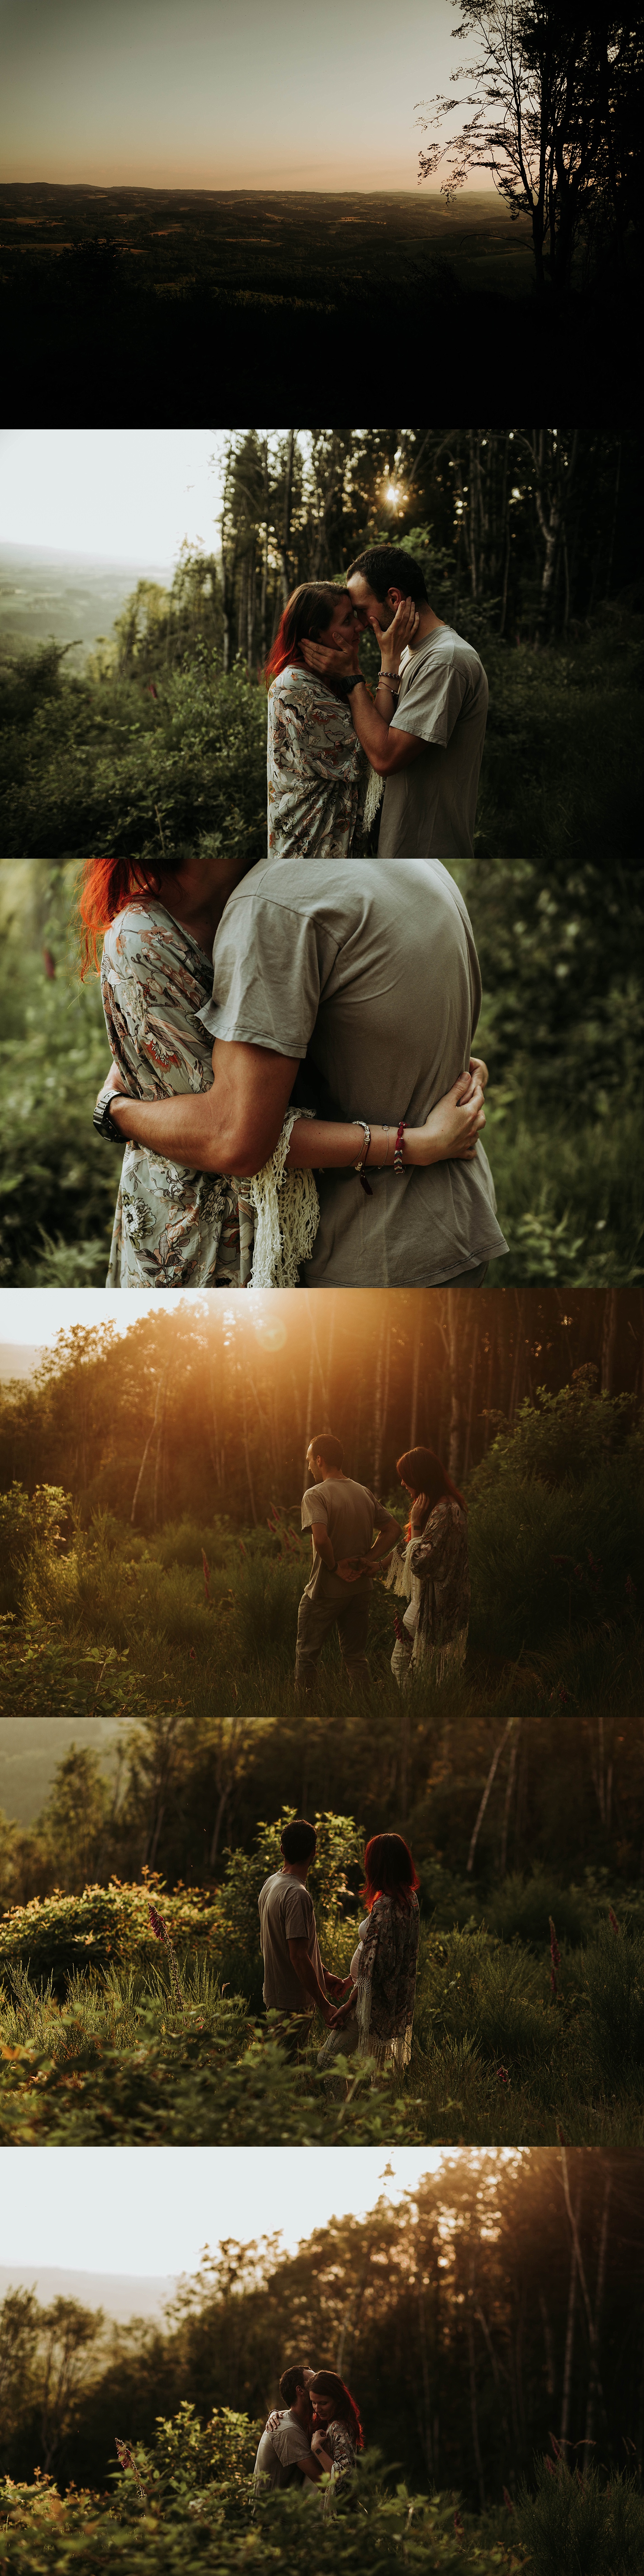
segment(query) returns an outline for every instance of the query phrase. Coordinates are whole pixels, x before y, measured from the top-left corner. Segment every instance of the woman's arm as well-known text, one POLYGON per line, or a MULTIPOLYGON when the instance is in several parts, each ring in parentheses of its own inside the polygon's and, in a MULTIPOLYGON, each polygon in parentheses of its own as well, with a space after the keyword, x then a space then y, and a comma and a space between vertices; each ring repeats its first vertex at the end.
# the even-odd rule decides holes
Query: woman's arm
MULTIPOLYGON (((381 667, 374 700, 365 679, 352 688, 349 700, 353 724, 360 743, 377 773, 384 776, 411 764, 427 746, 420 737, 405 732, 397 726, 391 735, 390 729, 397 705, 399 664, 403 651, 413 640, 420 619, 411 598, 401 603, 389 628, 384 632, 376 629, 381 651, 381 667)), ((358 637, 343 653, 303 639, 302 652, 308 668, 329 680, 349 677, 358 670, 358 637)))
MULTIPOLYGON (((203 1093, 175 1095, 171 1100, 144 1102, 119 1097, 119 1089, 110 1090, 110 1113, 120 1135, 184 1166, 210 1172, 252 1176, 269 1160, 277 1145, 297 1069, 297 1060, 284 1058, 264 1048, 223 1041, 213 1047, 213 1086, 203 1093)), ((467 1071, 436 1106, 422 1127, 406 1128, 401 1147, 403 1165, 424 1166, 450 1159, 474 1159, 478 1134, 486 1123, 481 1086, 467 1071)), ((298 1118, 292 1131, 286 1169, 349 1169, 364 1159, 364 1129, 355 1123, 298 1118)), ((373 1124, 364 1170, 393 1167, 396 1129, 373 1124)))

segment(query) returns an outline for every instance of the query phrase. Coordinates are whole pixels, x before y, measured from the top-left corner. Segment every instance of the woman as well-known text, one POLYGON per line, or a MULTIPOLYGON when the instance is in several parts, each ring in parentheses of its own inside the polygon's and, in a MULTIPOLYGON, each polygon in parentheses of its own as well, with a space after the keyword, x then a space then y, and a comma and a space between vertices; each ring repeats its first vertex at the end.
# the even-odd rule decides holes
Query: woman
MULTIPOLYGON (((363 2433, 358 2407, 338 2373, 324 2370, 315 2373, 306 2368, 304 2376, 314 2407, 311 2449, 331 2482, 320 2494, 324 2513, 332 2510, 342 2489, 345 2494, 356 2472, 357 2456, 363 2447, 363 2433)), ((266 2428, 269 2433, 282 2419, 282 2410, 274 2410, 269 2417, 266 2428)), ((305 2489, 307 2497, 321 2492, 312 2484, 307 2483, 305 2489)))
POLYGON ((332 2510, 341 2490, 345 2494, 356 2472, 357 2456, 363 2447, 363 2434, 358 2408, 346 2386, 336 2372, 321 2370, 309 2379, 309 2390, 315 2408, 311 2447, 322 2468, 330 2477, 330 2484, 323 2492, 323 2512, 332 2510))
MULTIPOLYGON (((266 667, 268 696, 268 855, 283 857, 344 857, 351 853, 362 822, 371 773, 354 728, 350 708, 352 677, 359 678, 357 616, 348 592, 325 582, 301 584, 289 598, 266 667), (351 662, 346 679, 325 679, 307 666, 302 645, 307 641, 344 654, 351 649, 351 662)), ((391 627, 391 653, 401 654, 418 619, 412 602, 405 602, 391 627)))
POLYGON ((396 1642, 390 1666, 398 1685, 404 1687, 420 1667, 437 1683, 462 1668, 466 1655, 470 1602, 466 1502, 434 1453, 430 1450, 418 1446, 397 1460, 397 1473, 413 1504, 404 1542, 394 1550, 386 1582, 408 1605, 402 1617, 396 1616, 396 1642))
MULTIPOLYGON (((218 1285, 297 1286, 300 1265, 310 1256, 320 1215, 313 1171, 328 1162, 347 1169, 393 1161, 394 1130, 316 1119, 310 1112, 289 1108, 272 1161, 250 1180, 190 1168, 134 1143, 126 1144, 115 1218, 107 1285, 120 1288, 218 1285)), ((81 974, 97 964, 102 939, 101 987, 114 1068, 98 1098, 107 1110, 121 1091, 146 1102, 210 1089, 213 1082, 213 1044, 197 1015, 212 993, 212 945, 228 896, 247 870, 243 860, 202 855, 159 862, 98 859, 85 863, 79 905, 83 933, 81 974)), ((471 1070, 434 1110, 424 1128, 405 1130, 403 1157, 406 1163, 472 1157, 484 1123, 480 1067, 473 1061, 471 1070)))
MULTIPOLYGON (((386 1832, 371 1838, 365 1850, 365 1886, 366 1913, 358 1928, 358 1945, 350 1964, 352 1990, 344 2002, 335 2010, 330 2035, 318 2055, 318 2065, 326 2072, 339 2052, 375 2059, 377 2069, 392 2065, 400 2072, 410 2061, 419 1936, 418 1879, 409 1847, 398 1833, 386 1832)), ((329 2074, 328 2089, 340 2099, 340 2081, 329 2074)))

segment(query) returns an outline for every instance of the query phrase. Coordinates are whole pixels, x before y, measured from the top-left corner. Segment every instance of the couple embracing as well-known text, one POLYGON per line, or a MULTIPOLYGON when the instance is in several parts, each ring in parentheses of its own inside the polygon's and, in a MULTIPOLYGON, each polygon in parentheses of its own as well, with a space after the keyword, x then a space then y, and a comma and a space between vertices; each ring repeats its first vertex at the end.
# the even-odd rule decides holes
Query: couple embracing
POLYGON ((285 2369, 278 2386, 283 2405, 270 2414, 258 2448, 254 2473, 255 2490, 281 2489, 294 2483, 311 2496, 317 2488, 322 2512, 332 2510, 341 2492, 346 2500, 350 2493, 363 2440, 359 2411, 349 2391, 336 2371, 315 2371, 306 2362, 285 2369))

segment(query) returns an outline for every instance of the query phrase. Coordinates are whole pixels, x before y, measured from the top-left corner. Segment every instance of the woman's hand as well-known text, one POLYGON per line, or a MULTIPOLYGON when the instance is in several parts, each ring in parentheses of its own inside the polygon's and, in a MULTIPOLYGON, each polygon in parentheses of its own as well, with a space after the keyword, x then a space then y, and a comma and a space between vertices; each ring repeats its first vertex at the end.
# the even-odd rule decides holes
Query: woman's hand
POLYGON ((339 2028, 350 2018, 354 2008, 357 1990, 353 1984, 351 1984, 350 1992, 346 2000, 333 2010, 329 2024, 330 2028, 334 2029, 339 2028))
POLYGON ((483 1060, 471 1057, 469 1064, 469 1074, 472 1087, 477 1083, 483 1092, 486 1088, 489 1080, 489 1069, 483 1060))
POLYGON ((390 626, 386 629, 381 628, 374 614, 370 614, 369 622, 381 652, 382 662, 382 677, 397 677, 402 653, 412 642, 419 624, 419 613, 411 597, 400 602, 390 626))
POLYGON ((348 678, 359 671, 359 633, 355 627, 345 645, 330 647, 302 638, 301 648, 306 667, 317 673, 324 680, 348 678))
POLYGON ((416 1132, 426 1140, 427 1150, 418 1157, 429 1164, 450 1159, 473 1160, 476 1154, 478 1135, 486 1124, 482 1088, 478 1081, 472 1083, 469 1071, 461 1076, 430 1114, 422 1130, 416 1132))
POLYGON ((415 1496, 410 1516, 410 1527, 412 1531, 422 1532, 424 1524, 430 1509, 429 1498, 422 1493, 415 1496))

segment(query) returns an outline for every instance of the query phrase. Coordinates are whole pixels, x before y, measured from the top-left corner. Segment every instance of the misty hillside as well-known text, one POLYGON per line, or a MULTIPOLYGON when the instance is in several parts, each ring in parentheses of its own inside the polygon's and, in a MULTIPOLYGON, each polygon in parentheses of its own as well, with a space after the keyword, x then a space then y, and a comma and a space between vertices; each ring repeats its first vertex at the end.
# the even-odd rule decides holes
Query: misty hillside
POLYGON ((84 654, 93 647, 99 636, 109 636, 114 622, 141 577, 171 587, 172 568, 144 563, 124 563, 42 547, 2 543, 0 547, 0 640, 14 647, 40 644, 54 637, 60 644, 80 644, 84 654))
POLYGON ((75 2298, 84 2306, 94 2309, 102 2308, 108 2317, 124 2324, 134 2317, 161 2316, 166 2302, 174 2295, 176 2284, 175 2276, 134 2276, 77 2270, 36 2264, 30 2266, 22 2263, 0 2264, 0 2303, 10 2288, 33 2289, 41 2305, 48 2305, 60 2296, 75 2298))

